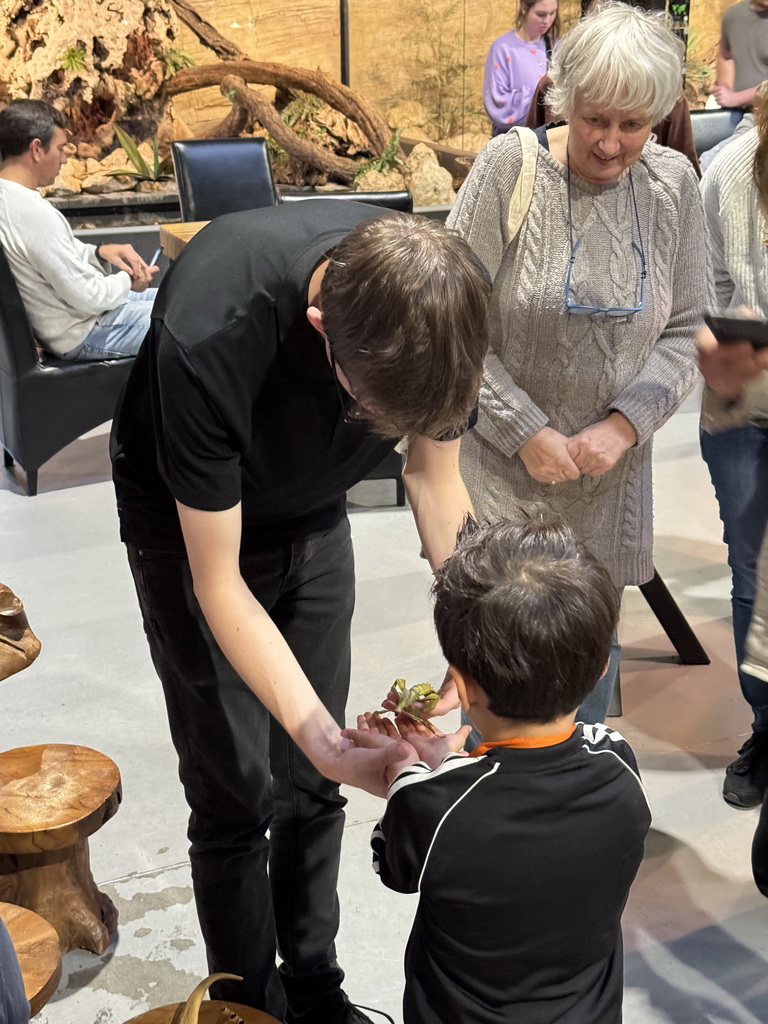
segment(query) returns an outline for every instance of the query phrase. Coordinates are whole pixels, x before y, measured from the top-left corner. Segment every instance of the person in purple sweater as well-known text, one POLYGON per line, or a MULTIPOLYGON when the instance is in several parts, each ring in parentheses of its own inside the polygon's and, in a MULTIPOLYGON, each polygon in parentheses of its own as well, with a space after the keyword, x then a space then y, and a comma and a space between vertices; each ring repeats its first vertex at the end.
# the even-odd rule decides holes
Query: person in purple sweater
POLYGON ((486 62, 483 89, 484 106, 491 121, 494 135, 504 133, 513 125, 524 122, 539 79, 547 73, 547 62, 559 30, 558 0, 518 0, 518 8, 514 28, 496 39, 491 45, 486 62))

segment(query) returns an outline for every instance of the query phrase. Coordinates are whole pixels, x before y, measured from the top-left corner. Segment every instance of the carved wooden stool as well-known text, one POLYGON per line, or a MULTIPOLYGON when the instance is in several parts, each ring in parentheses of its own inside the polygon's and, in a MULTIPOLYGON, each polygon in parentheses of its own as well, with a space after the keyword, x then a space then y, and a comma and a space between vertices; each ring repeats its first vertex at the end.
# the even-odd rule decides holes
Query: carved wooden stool
MULTIPOLYGON (((281 1024, 276 1018, 262 1011, 255 1010, 244 1005, 216 1000, 206 1000, 201 1003, 198 1016, 193 1019, 201 1024, 260 1024, 281 1024)), ((182 1013, 185 1003, 173 1003, 148 1011, 129 1020, 124 1024, 182 1024, 182 1013)))
POLYGON ((31 1016, 37 1014, 52 996, 59 984, 62 972, 62 956, 58 937, 54 928, 39 915, 29 910, 6 903, 0 903, 0 916, 7 928, 18 958, 27 998, 31 1005, 31 1016))
POLYGON ((218 980, 227 979, 242 981, 242 977, 225 973, 217 973, 209 976, 198 984, 186 1002, 170 1004, 148 1011, 130 1019, 124 1024, 281 1024, 277 1019, 266 1013, 240 1004, 214 1000, 205 1000, 204 996, 212 983, 218 980))
POLYGON ((121 797, 120 773, 112 759, 87 747, 65 744, 45 744, 17 748, 0 753, 0 900, 33 910, 55 927, 63 954, 76 947, 103 953, 117 924, 117 912, 110 899, 97 889, 90 870, 88 838, 116 813, 121 797))

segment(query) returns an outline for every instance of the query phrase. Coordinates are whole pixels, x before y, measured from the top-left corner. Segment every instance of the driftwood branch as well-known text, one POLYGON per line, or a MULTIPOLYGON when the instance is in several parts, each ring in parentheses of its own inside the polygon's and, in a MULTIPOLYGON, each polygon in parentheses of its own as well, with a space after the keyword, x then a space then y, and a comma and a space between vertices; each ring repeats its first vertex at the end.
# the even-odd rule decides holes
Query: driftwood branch
POLYGON ((323 172, 350 183, 360 168, 359 162, 349 158, 338 156, 326 149, 300 137, 285 124, 273 105, 261 94, 248 88, 243 79, 231 74, 223 78, 220 84, 221 91, 249 113, 253 119, 259 121, 278 145, 284 149, 292 159, 301 161, 323 172))
POLYGON ((254 119, 249 111, 233 100, 232 108, 225 118, 217 124, 203 132, 200 137, 208 139, 216 139, 233 138, 243 134, 252 132, 254 119))
POLYGON ((236 44, 222 35, 206 20, 200 16, 193 6, 184 0, 170 0, 171 5, 180 19, 193 31, 195 35, 221 59, 225 61, 247 60, 249 56, 239 49, 236 44))
POLYGON ((235 75, 246 83, 275 86, 312 93, 356 123, 371 144, 371 152, 380 157, 392 134, 384 119, 368 101, 321 70, 298 68, 276 63, 247 60, 229 61, 220 64, 203 65, 182 69, 171 78, 164 87, 166 96, 171 97, 205 87, 220 86, 226 76, 235 75))

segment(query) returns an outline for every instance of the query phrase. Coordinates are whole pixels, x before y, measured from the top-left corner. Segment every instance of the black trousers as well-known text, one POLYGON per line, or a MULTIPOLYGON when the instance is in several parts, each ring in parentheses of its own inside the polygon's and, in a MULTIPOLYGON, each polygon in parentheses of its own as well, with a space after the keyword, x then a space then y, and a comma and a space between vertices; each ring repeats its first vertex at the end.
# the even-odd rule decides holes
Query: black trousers
MULTIPOLYGON (((191 811, 188 831, 195 900, 211 972, 223 971, 244 976, 244 982, 218 982, 211 997, 248 1004, 283 1019, 287 1002, 293 1016, 338 1003, 343 973, 336 963, 334 943, 340 917, 336 891, 345 802, 336 784, 320 775, 231 667, 212 636, 194 595, 189 564, 183 556, 128 547, 128 553, 153 661, 163 686, 172 738, 179 758, 179 773, 191 811), (276 947, 283 963, 275 968, 276 947)), ((243 580, 272 617, 329 712, 342 726, 350 673, 350 626, 354 603, 354 567, 349 525, 346 518, 331 531, 240 558, 243 580)))

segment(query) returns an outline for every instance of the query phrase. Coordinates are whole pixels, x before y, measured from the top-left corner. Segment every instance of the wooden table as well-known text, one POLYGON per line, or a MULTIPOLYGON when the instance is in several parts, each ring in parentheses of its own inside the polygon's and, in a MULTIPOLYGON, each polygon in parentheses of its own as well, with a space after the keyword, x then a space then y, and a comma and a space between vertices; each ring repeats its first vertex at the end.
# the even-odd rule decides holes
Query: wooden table
POLYGON ((159 225, 159 238, 165 254, 169 259, 175 259, 180 255, 188 241, 202 228, 210 221, 199 221, 197 222, 179 222, 159 225))

